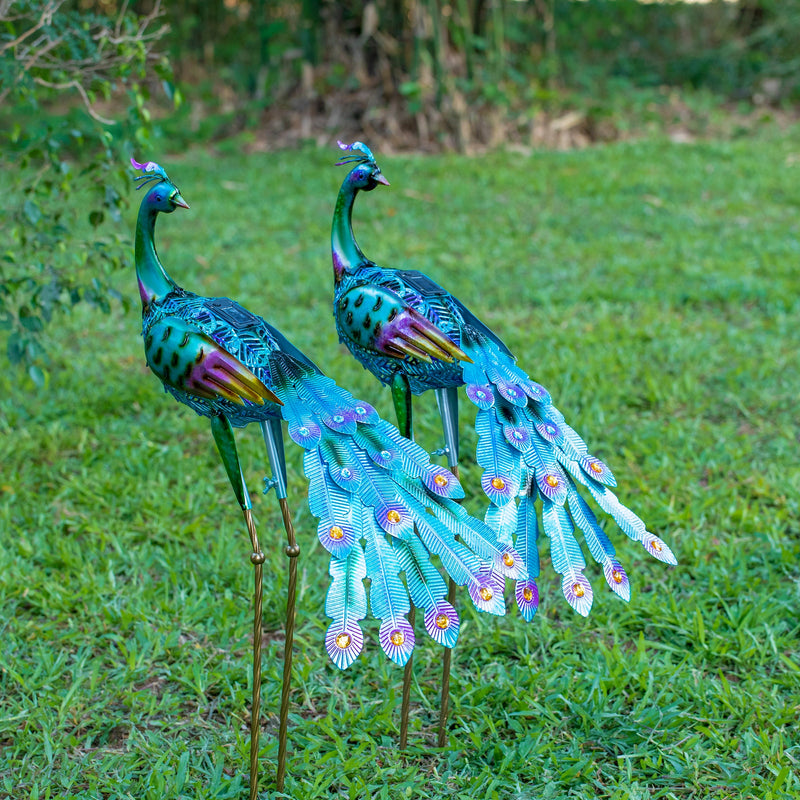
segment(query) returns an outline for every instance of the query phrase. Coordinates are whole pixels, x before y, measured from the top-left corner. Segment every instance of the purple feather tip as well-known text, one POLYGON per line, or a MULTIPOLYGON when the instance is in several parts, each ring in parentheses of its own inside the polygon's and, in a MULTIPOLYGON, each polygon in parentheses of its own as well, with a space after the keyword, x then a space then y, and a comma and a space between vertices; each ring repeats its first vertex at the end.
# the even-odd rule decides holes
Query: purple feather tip
POLYGON ((529 381, 524 387, 526 394, 532 399, 545 405, 551 404, 551 398, 547 390, 539 384, 533 381, 529 381))
POLYGON ((520 488, 519 481, 515 476, 507 475, 498 475, 488 470, 484 472, 481 480, 481 484, 484 491, 487 496, 495 505, 502 506, 509 502, 512 498, 516 496, 520 488))
POLYGON ((527 398, 524 388, 506 381, 494 381, 499 393, 509 402, 516 406, 525 407, 527 404, 527 398))
POLYGON ((481 568, 482 575, 480 579, 470 581, 468 585, 469 594, 476 608, 481 611, 501 616, 505 615, 505 606, 503 597, 504 579, 496 573, 487 565, 481 568))
POLYGON ((457 641, 460 625, 458 614, 451 604, 443 600, 439 600, 435 605, 426 610, 424 621, 425 628, 429 635, 439 644, 446 647, 454 647, 457 641))
POLYGON ((333 556, 338 559, 343 559, 347 557, 355 541, 355 536, 352 527, 348 524, 344 523, 334 522, 329 519, 320 521, 317 532, 318 537, 322 545, 333 556))
POLYGON ((350 148, 350 145, 343 142, 341 140, 337 140, 337 145, 338 143, 339 148, 346 151, 350 148))
POLYGON ((617 484, 612 472, 600 459, 590 455, 585 455, 580 460, 580 466, 587 475, 593 479, 606 486, 615 487, 617 484))
POLYGON ((562 591, 566 599, 573 609, 584 617, 588 616, 592 606, 593 600, 593 591, 588 579, 578 570, 565 574, 562 580, 562 591))
POLYGON ((562 433, 558 425, 551 420, 547 419, 547 420, 535 424, 536 429, 543 439, 550 443, 553 443, 561 437, 562 433))
POLYGON ((353 435, 356 430, 356 423, 354 411, 347 409, 336 410, 331 414, 327 414, 323 417, 323 421, 327 427, 339 433, 353 435))
POLYGON ((665 542, 653 534, 647 532, 642 538, 642 544, 649 554, 663 562, 674 566, 678 563, 676 558, 671 550, 665 542))
POLYGON ((318 444, 321 439, 321 429, 316 423, 309 420, 304 419, 291 421, 288 426, 288 431, 290 438, 303 448, 310 449, 318 444))
POLYGON ((541 472, 537 471, 536 476, 537 486, 544 497, 559 505, 563 504, 567 496, 567 485, 566 478, 561 470, 556 467, 545 472, 541 472))
POLYGON ((360 653, 363 648, 363 633, 357 623, 352 621, 345 625, 335 620, 328 628, 325 639, 325 646, 330 658, 337 667, 343 670, 350 666, 360 653))
POLYGON ((513 580, 522 580, 527 578, 527 570, 522 558, 513 547, 506 545, 501 552, 496 555, 494 564, 496 572, 513 580))
POLYGON ((622 565, 616 560, 610 560, 603 565, 604 572, 606 580, 610 588, 621 598, 626 602, 630 600, 630 585, 628 577, 622 565))
POLYGON ((374 508, 374 515, 378 524, 384 531, 392 536, 403 539, 404 536, 412 534, 413 530, 413 520, 408 509, 398 502, 384 504, 384 505, 374 508))
POLYGON ((371 424, 375 424, 381 420, 376 410, 370 404, 360 400, 359 399, 353 409, 357 423, 371 424))
POLYGON ((532 579, 527 581, 521 581, 516 584, 515 595, 518 607, 524 620, 530 622, 536 614, 539 604, 539 593, 537 585, 532 579))
POLYGON ((405 617, 398 620, 386 620, 382 622, 379 631, 379 638, 382 648, 388 657, 395 663, 402 666, 408 661, 414 649, 415 639, 413 628, 405 617))
POLYGON ((137 162, 133 156, 129 159, 131 163, 134 168, 143 172, 148 173, 156 171, 161 169, 157 163, 151 161, 142 163, 137 162))
POLYGON ((490 384, 471 384, 467 386, 466 393, 471 401, 482 410, 487 410, 494 405, 494 394, 490 384))
POLYGON ((511 446, 520 451, 527 450, 530 444, 530 434, 525 426, 504 425, 503 432, 506 439, 511 446))
POLYGON ((423 472, 421 477, 428 489, 438 496, 443 497, 457 499, 461 499, 465 497, 464 491, 457 477, 448 470, 443 467, 436 465, 432 465, 423 472))

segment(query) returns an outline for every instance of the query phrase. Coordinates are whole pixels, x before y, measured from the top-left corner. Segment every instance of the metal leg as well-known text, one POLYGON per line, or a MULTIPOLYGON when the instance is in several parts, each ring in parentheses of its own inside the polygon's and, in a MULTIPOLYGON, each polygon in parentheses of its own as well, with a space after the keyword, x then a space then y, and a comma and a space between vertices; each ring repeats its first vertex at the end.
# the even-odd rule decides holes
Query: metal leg
MULTIPOLYGON (((445 389, 436 390, 437 402, 442 420, 449 469, 459 478, 458 457, 459 453, 458 444, 458 396, 455 386, 445 389)), ((440 711, 437 740, 438 747, 444 747, 447 740, 447 721, 449 710, 449 692, 452 652, 452 648, 445 648, 442 665, 442 681, 440 711)), ((455 607, 456 591, 456 585, 452 578, 448 580, 448 602, 455 607)))
POLYGON ((295 540, 294 529, 285 498, 279 498, 288 543, 284 551, 289 559, 289 580, 287 596, 284 661, 279 726, 279 748, 278 765, 276 781, 278 791, 283 792, 285 779, 288 730, 288 715, 291 687, 291 678, 296 600, 297 568, 297 558, 301 550, 295 540))
POLYGON ((220 416, 211 419, 212 432, 223 464, 243 513, 252 548, 250 559, 254 566, 254 599, 253 654, 252 670, 253 676, 253 690, 251 711, 250 770, 249 778, 250 800, 257 800, 259 776, 260 698, 261 690, 262 612, 263 586, 263 565, 265 557, 260 547, 251 508, 251 504, 240 466, 231 424, 225 417, 220 416))
POLYGON ((250 559, 254 566, 254 611, 253 634, 253 688, 250 731, 250 761, 249 794, 250 800, 257 800, 258 792, 261 678, 262 624, 263 571, 264 554, 260 549, 251 509, 243 509, 245 520, 253 549, 250 559))
MULTIPOLYGON (((408 439, 413 440, 413 416, 412 397, 408 378, 402 373, 396 373, 393 379, 391 387, 393 402, 400 432, 408 439)), ((413 674, 413 652, 404 666, 401 708, 400 750, 404 750, 407 746, 410 705, 410 693, 413 674)), ((410 599, 410 609, 408 615, 408 620, 413 630, 415 620, 415 606, 410 599)))
POLYGON ((274 486, 278 497, 287 539, 285 553, 289 559, 289 580, 287 594, 284 658, 279 725, 279 750, 276 780, 277 790, 283 792, 285 783, 288 730, 288 717, 291 689, 291 677, 296 606, 297 561, 300 551, 296 541, 293 524, 286 499, 286 477, 281 420, 269 420, 261 423, 264 439, 273 473, 273 477, 267 480, 265 492, 274 486))

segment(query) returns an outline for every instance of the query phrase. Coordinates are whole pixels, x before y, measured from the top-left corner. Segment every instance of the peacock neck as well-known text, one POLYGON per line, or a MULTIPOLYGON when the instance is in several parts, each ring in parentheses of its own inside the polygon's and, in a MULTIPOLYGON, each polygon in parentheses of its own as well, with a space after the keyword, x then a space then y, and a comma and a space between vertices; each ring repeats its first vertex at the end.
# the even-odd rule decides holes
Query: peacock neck
POLYGON ((154 234, 155 224, 158 211, 149 206, 145 198, 139 210, 135 238, 135 257, 136 269, 142 303, 145 307, 155 300, 161 299, 176 288, 174 281, 169 277, 160 261, 155 247, 154 234))
POLYGON ((333 265, 335 280, 338 285, 344 275, 353 271, 367 261, 355 239, 352 228, 352 208, 359 189, 352 187, 349 174, 343 183, 338 195, 333 217, 331 240, 333 265))

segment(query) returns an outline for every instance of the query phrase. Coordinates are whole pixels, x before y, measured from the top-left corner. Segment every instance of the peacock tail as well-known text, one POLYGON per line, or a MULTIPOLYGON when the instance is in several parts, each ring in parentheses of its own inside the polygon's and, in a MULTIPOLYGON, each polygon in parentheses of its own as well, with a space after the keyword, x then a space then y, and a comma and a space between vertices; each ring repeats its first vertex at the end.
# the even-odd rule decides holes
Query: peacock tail
POLYGON ((460 346, 472 361, 462 364, 467 395, 478 410, 475 425, 478 434, 477 461, 484 470, 481 482, 490 504, 484 521, 497 532, 499 542, 515 545, 527 568, 528 578, 517 583, 516 600, 522 616, 529 621, 538 608, 538 590, 535 581, 539 571, 538 541, 539 521, 537 506, 541 505, 541 526, 549 540, 552 566, 562 577, 562 591, 570 606, 586 617, 592 606, 593 590, 583 571, 587 567, 575 530, 579 529, 593 558, 601 565, 609 587, 624 600, 630 599, 630 583, 612 544, 577 487, 583 486, 601 509, 610 515, 629 538, 640 543, 650 555, 668 564, 678 564, 671 550, 660 538, 649 532, 641 519, 621 503, 611 489, 617 483, 607 465, 589 453, 585 442, 565 421, 545 389, 516 366, 510 353, 474 327, 463 325, 460 346))
POLYGON ((383 650, 394 663, 406 664, 415 645, 414 631, 407 618, 411 601, 424 612, 425 630, 437 643, 451 648, 456 643, 460 622, 456 611, 446 599, 446 583, 431 561, 431 555, 437 556, 446 573, 459 585, 465 585, 477 610, 503 616, 505 579, 526 580, 525 564, 510 542, 500 542, 492 528, 468 515, 455 501, 465 495, 456 477, 443 467, 432 464, 425 450, 402 436, 394 426, 380 418, 372 406, 356 398, 307 363, 279 350, 269 354, 270 387, 281 402, 290 437, 304 449, 304 471, 309 483, 309 508, 318 521, 317 537, 331 555, 330 570, 331 580, 324 611, 332 621, 324 638, 330 659, 341 669, 348 667, 363 649, 364 637, 359 623, 367 616, 367 593, 372 616, 380 620, 379 639, 383 650))

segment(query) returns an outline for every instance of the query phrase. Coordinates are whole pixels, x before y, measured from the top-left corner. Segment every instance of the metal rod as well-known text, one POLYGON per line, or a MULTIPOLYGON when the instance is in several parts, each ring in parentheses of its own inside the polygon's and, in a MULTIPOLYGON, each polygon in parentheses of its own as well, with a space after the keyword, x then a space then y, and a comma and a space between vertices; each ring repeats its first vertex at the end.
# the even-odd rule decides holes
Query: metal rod
POLYGON ((287 537, 285 552, 289 560, 289 579, 287 599, 284 661, 279 726, 279 746, 278 765, 276 782, 278 791, 283 792, 285 780, 288 731, 288 714, 290 698, 293 642, 295 622, 297 571, 297 559, 301 550, 296 542, 294 529, 286 498, 279 498, 279 502, 287 537))
POLYGON ((261 678, 262 626, 263 579, 263 564, 265 557, 260 548, 251 509, 244 507, 243 512, 251 542, 252 550, 250 558, 254 566, 254 611, 253 634, 253 689, 250 730, 250 773, 249 778, 250 800, 258 800, 259 763, 260 713, 261 678))
MULTIPOLYGON (((410 697, 411 683, 413 675, 413 654, 406 663, 404 669, 403 685, 402 690, 401 715, 400 749, 405 750, 407 746, 410 703, 410 697)), ((415 622, 416 610, 412 602, 407 618, 409 623, 413 629, 415 622)))
MULTIPOLYGON (((458 396, 456 387, 435 390, 437 403, 442 421, 449 468, 454 475, 459 478, 458 458, 459 454, 458 426, 458 396)), ((452 657, 452 648, 445 648, 442 664, 442 671, 440 713, 438 728, 437 745, 441 748, 445 746, 447 741, 447 722, 449 710, 449 693, 452 657)), ((453 579, 449 577, 447 598, 450 605, 455 606, 456 592, 456 585, 453 579)))
MULTIPOLYGON (((407 376, 403 373, 396 373, 391 384, 393 402, 400 432, 408 439, 413 441, 413 407, 410 386, 407 376)), ((410 693, 413 674, 413 651, 404 667, 402 692, 401 709, 400 749, 404 750, 407 746, 410 705, 410 693)), ((413 601, 409 598, 410 608, 407 617, 409 623, 413 631, 415 621, 415 607, 413 601)))

